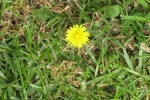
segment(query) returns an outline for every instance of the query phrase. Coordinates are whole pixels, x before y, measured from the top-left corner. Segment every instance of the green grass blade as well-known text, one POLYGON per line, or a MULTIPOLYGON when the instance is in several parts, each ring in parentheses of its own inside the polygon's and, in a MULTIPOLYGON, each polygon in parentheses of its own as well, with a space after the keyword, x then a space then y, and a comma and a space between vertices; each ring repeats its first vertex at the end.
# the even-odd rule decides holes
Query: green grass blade
POLYGON ((130 58, 129 57, 128 53, 127 53, 125 48, 123 48, 124 58, 126 61, 126 62, 130 68, 130 69, 134 70, 133 67, 133 65, 130 58))
POLYGON ((131 16, 121 15, 121 19, 132 20, 140 21, 145 22, 150 22, 150 19, 140 16, 131 16))
POLYGON ((85 48, 87 52, 95 64, 97 65, 97 61, 96 61, 95 57, 89 48, 90 47, 85 46, 85 48))
POLYGON ((149 9, 149 4, 144 0, 136 0, 138 3, 142 5, 145 9, 149 9))
POLYGON ((126 68, 123 67, 123 69, 135 75, 140 76, 141 74, 137 72, 130 69, 126 68))
POLYGON ((141 72, 142 68, 143 60, 142 56, 143 54, 143 50, 140 45, 139 54, 139 62, 138 67, 138 71, 141 72))

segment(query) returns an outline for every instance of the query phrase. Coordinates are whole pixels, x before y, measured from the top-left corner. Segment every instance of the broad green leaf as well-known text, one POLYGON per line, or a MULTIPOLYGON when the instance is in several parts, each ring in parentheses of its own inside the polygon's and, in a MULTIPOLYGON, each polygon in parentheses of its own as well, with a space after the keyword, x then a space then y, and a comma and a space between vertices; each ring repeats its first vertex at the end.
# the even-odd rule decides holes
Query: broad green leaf
POLYGON ((50 18, 49 15, 51 13, 49 9, 48 10, 47 6, 44 6, 40 8, 35 14, 39 19, 44 21, 50 18))
POLYGON ((118 16, 120 13, 122 8, 120 8, 122 7, 118 5, 115 5, 111 6, 107 6, 103 7, 101 11, 104 15, 105 18, 111 18, 111 19, 118 16))

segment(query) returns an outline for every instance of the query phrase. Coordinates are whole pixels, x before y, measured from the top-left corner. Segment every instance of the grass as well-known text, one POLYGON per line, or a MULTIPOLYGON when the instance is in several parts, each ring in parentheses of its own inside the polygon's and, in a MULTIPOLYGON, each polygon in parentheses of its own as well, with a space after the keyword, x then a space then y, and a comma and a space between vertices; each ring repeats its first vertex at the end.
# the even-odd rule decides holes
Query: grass
POLYGON ((117 0, 53 0, 2 0, 0 3, 1 6, 0 11, 0 18, 1 22, 0 27, 0 100, 111 100, 150 100, 150 58, 149 52, 150 50, 149 44, 150 24, 149 0, 127 0, 125 1, 117 0), (87 27, 91 35, 89 43, 81 49, 72 48, 64 41, 67 28, 75 24, 81 24, 87 27), (140 45, 144 42, 144 46, 140 45))

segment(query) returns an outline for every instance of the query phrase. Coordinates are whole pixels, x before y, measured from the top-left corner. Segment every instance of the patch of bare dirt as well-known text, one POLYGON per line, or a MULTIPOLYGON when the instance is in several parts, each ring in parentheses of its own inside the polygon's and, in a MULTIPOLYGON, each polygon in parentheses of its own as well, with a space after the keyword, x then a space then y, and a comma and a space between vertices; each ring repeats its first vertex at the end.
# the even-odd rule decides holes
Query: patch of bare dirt
POLYGON ((75 67, 76 62, 66 61, 62 61, 60 65, 61 66, 56 67, 58 66, 52 65, 54 66, 49 66, 48 69, 50 69, 54 78, 55 80, 56 78, 56 80, 60 78, 62 82, 66 82, 66 81, 73 84, 74 86, 79 87, 81 83, 80 82, 77 78, 79 76, 83 74, 83 72, 81 68, 76 66, 75 67))

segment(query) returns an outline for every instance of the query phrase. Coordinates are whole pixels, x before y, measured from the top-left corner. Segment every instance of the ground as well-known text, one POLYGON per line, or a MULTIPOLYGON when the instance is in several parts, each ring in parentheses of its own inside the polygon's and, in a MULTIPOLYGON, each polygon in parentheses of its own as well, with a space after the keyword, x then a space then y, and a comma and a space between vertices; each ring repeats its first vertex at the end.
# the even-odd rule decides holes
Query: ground
POLYGON ((150 49, 150 13, 149 0, 2 0, 0 3, 0 100, 75 100, 130 100, 150 100, 150 49), (75 48, 71 46, 65 41, 67 29, 76 24, 81 25, 87 28, 87 30, 90 34, 88 43, 81 48, 75 48))

